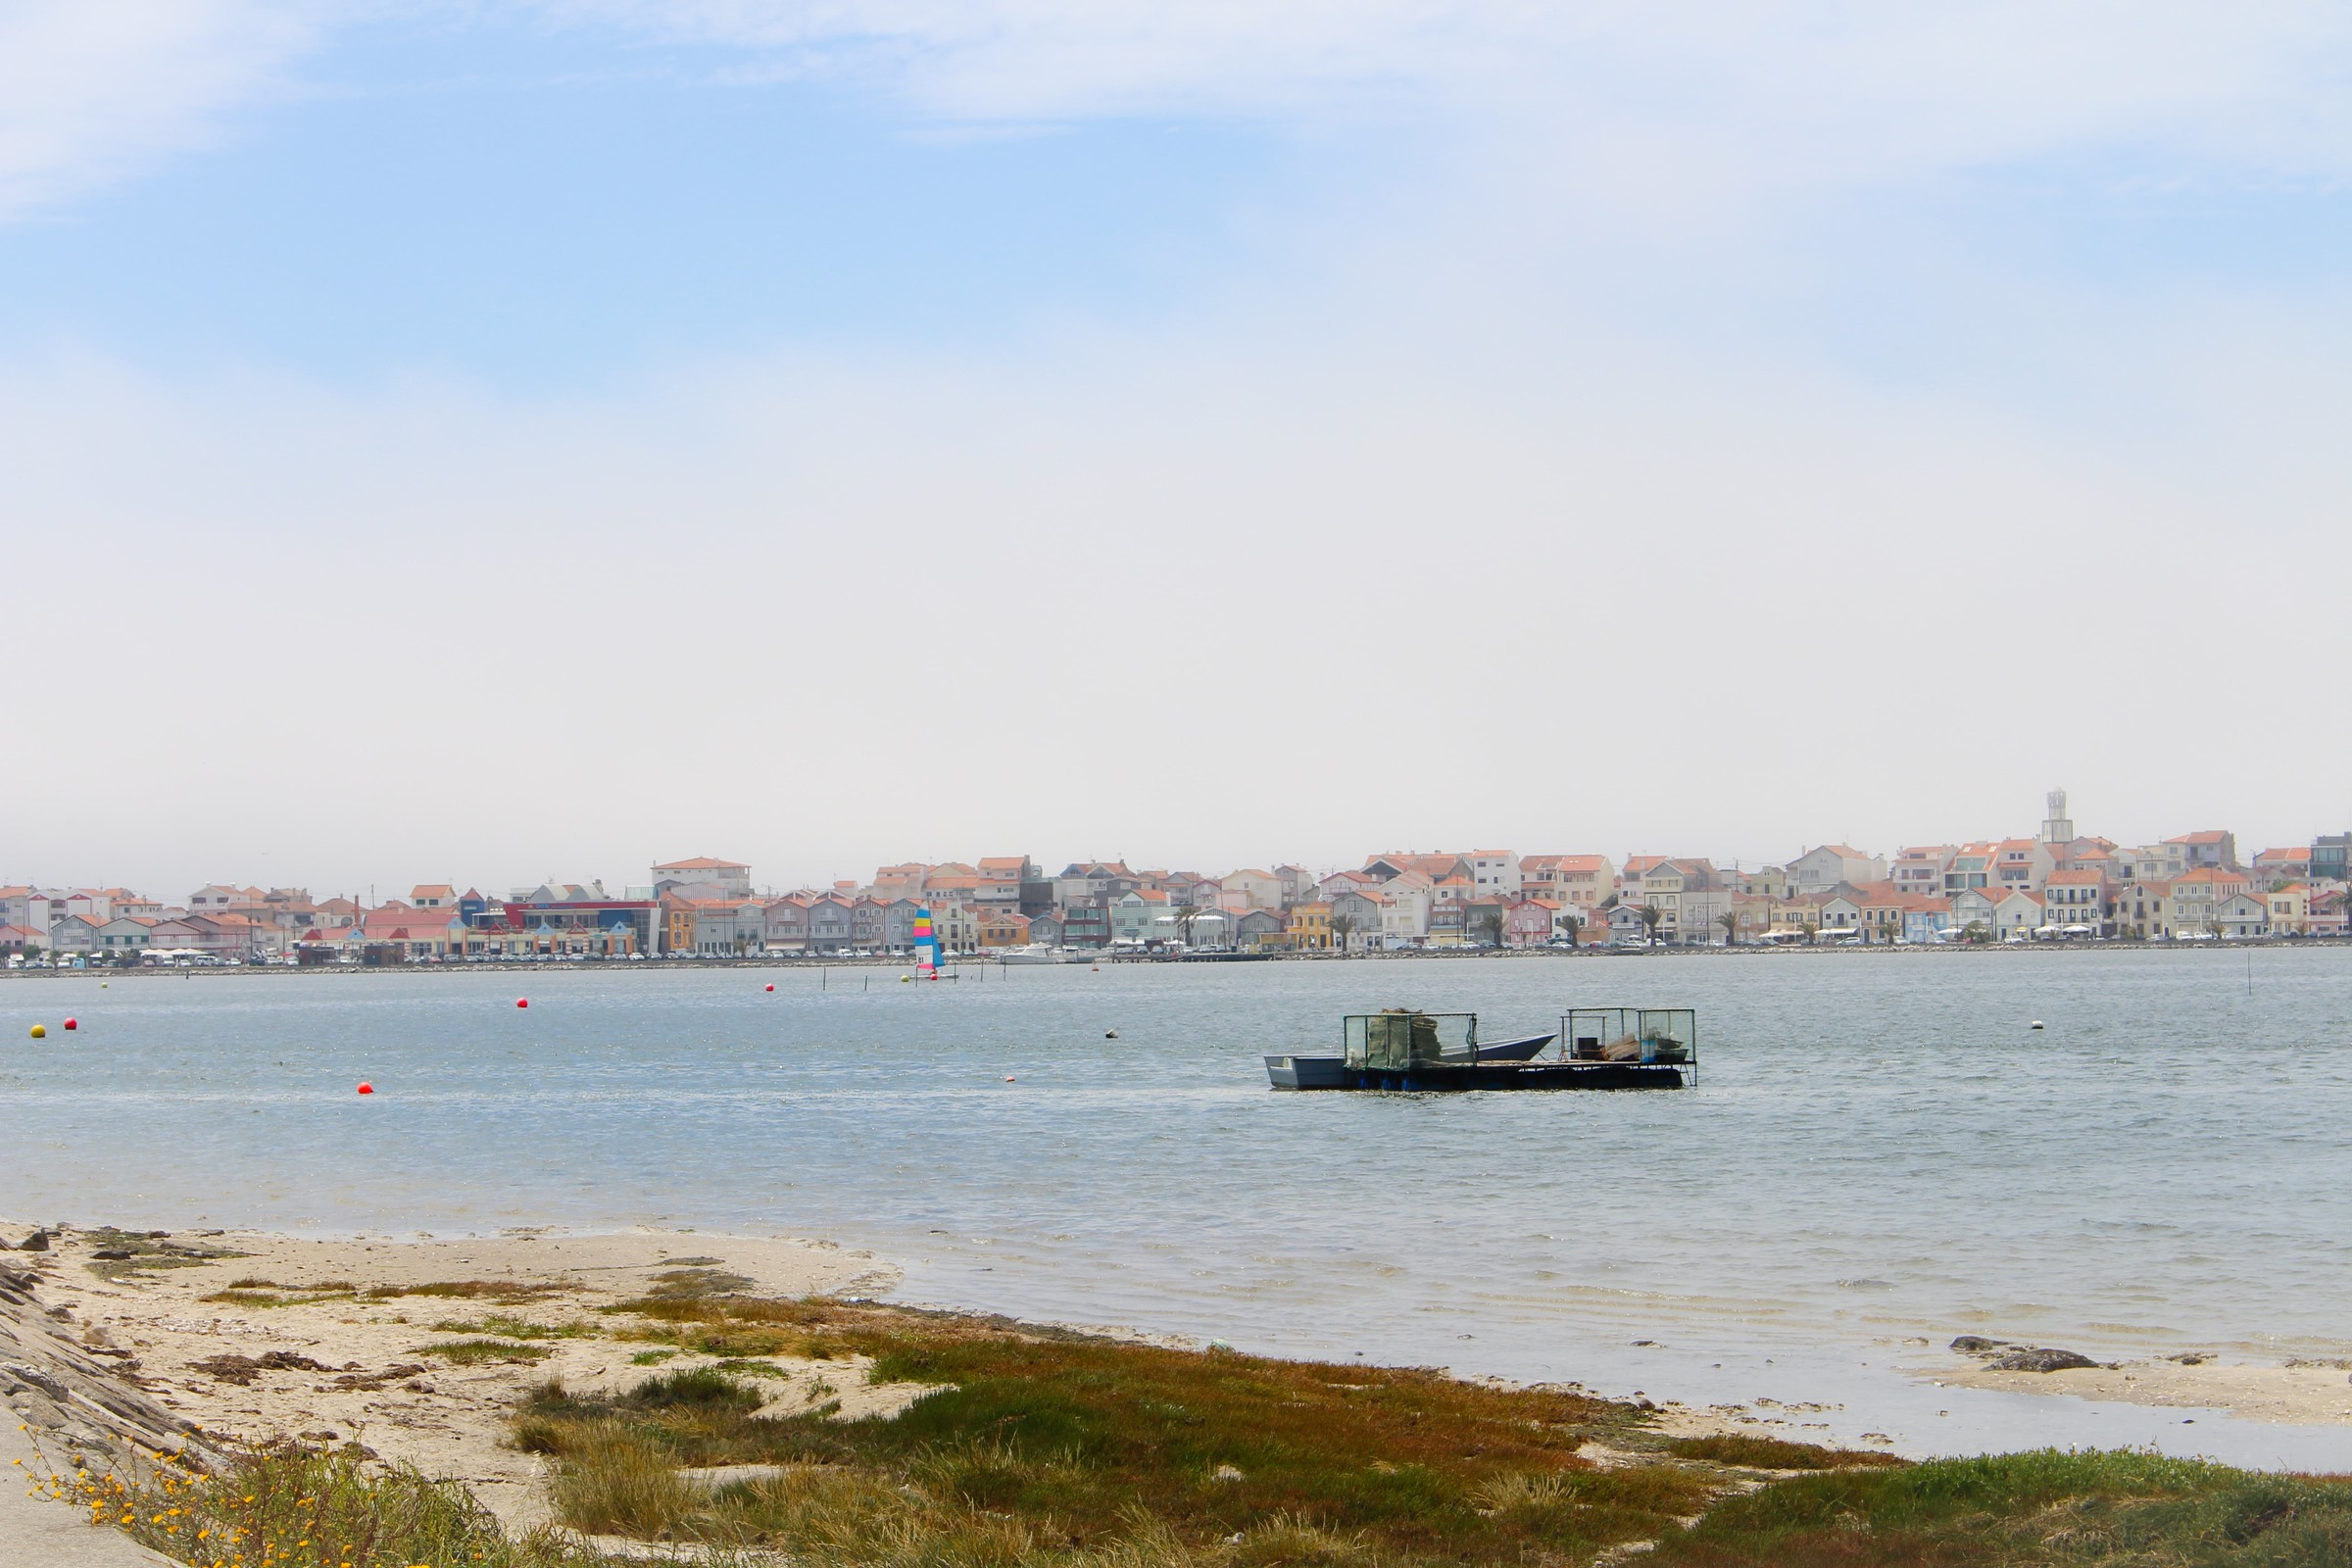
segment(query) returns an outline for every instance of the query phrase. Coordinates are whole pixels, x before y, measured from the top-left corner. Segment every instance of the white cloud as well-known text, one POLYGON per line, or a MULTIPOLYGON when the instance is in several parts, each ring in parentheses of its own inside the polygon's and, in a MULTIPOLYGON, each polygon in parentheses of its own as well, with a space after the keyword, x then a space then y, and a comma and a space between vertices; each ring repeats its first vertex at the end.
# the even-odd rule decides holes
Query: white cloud
POLYGON ((1184 111, 1278 114, 1344 107, 1401 92, 1474 114, 1551 122, 1599 149, 1637 150, 1669 138, 1720 161, 1798 160, 1817 175, 2031 157, 2090 147, 2142 146, 2219 164, 2332 178, 2352 171, 2352 122, 2340 87, 2352 56, 2352 12, 2309 0, 2216 5, 2195 0, 1981 0, 1871 6, 1840 0, 540 0, 550 15, 764 52, 792 70, 851 69, 882 74, 940 115, 1012 119, 1184 111))
POLYGON ((215 139, 224 112, 249 99, 315 37, 316 20, 307 6, 245 0, 0 0, 0 220, 16 218, 215 139))
MULTIPOLYGON (((1943 167, 2118 148, 2148 151, 2201 172, 2334 181, 2352 172, 2352 11, 2308 0, 2255 0, 2229 6, 2174 0, 1858 6, 1843 0, 520 0, 509 10, 577 26, 714 46, 731 75, 833 74, 902 94, 923 114, 951 121, 1022 122, 1106 115, 1198 114, 1297 117, 1424 108, 1499 130, 1531 162, 1567 161, 1573 189, 1725 189, 1879 180, 1943 167)), ((495 17, 503 8, 458 0, 0 0, 0 220, 19 215, 217 138, 225 114, 267 88, 339 22, 401 16, 495 17)))

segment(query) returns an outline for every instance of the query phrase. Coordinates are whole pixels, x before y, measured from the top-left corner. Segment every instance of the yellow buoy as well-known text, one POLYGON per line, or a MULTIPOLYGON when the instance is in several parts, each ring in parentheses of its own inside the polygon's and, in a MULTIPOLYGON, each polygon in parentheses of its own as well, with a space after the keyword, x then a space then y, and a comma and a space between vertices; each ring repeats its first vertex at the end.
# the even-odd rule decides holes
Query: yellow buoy
POLYGON ((30 1028, 30 1037, 36 1039, 45 1038, 47 1031, 45 1025, 36 1022, 30 1028))

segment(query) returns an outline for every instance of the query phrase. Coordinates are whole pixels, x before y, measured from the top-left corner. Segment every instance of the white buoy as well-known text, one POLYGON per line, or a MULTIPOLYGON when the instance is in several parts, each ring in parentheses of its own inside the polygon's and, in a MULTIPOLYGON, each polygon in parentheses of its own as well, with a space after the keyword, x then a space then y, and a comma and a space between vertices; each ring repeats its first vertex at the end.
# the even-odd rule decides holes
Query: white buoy
POLYGON ((2044 1024, 2041 1020, 2035 1019, 2030 1023, 2030 1030, 2034 1031, 2040 1031, 2044 1030, 2044 1024))

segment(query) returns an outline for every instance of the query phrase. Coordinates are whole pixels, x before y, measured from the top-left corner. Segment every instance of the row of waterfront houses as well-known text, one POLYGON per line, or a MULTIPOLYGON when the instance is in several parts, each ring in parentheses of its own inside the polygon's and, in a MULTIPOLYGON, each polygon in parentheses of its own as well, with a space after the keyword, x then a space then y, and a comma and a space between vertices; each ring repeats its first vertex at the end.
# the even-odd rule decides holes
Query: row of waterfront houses
POLYGON ((750 865, 708 857, 656 864, 649 882, 611 897, 601 884, 543 884, 499 898, 438 882, 373 906, 348 897, 314 901, 305 890, 210 885, 170 906, 119 888, 0 887, 0 948, 14 961, 402 962, 511 957, 907 954, 923 910, 950 951, 982 954, 1019 949, 1334 953, 1473 947, 1712 945, 1844 942, 2180 940, 2347 934, 2346 834, 2261 852, 2242 864, 2232 833, 2201 830, 2137 848, 2075 832, 2056 792, 2038 835, 1900 849, 1891 857, 1830 843, 1779 864, 1726 866, 1696 856, 1388 851, 1342 870, 1245 867, 1217 876, 1086 859, 1050 874, 1026 856, 881 866, 869 880, 782 893, 754 890, 750 865))

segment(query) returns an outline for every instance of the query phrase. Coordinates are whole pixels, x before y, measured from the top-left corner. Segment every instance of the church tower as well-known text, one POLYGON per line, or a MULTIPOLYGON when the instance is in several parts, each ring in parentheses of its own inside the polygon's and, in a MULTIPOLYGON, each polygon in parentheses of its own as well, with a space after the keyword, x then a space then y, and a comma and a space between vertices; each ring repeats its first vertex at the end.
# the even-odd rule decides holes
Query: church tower
POLYGON ((2074 823, 2067 816, 2067 792, 2062 788, 2053 788, 2046 795, 2047 817, 2042 824, 2040 836, 2043 843, 2055 846, 2071 842, 2076 836, 2074 823))

